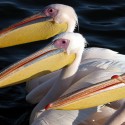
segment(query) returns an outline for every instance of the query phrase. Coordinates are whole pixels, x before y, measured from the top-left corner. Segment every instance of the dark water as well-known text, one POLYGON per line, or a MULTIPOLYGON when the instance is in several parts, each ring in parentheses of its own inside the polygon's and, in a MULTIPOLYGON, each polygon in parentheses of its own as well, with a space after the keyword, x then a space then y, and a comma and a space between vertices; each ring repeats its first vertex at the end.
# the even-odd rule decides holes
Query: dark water
MULTIPOLYGON (((78 0, 80 1, 73 0, 71 1, 67 0, 63 0, 65 1, 61 2, 58 0, 51 0, 51 2, 48 2, 40 0, 0 0, 0 29, 1 29, 5 28, 14 23, 39 11, 45 6, 49 4, 56 3, 60 3, 69 5, 75 8, 79 18, 79 32, 83 34, 89 43, 89 46, 95 46, 109 48, 119 52, 125 54, 125 0, 102 0, 88 0, 78 0)), ((25 90, 25 82, 23 85, 19 85, 2 89, 0 91, 0 125, 28 125, 28 121, 30 114, 31 111, 34 106, 29 104, 25 102, 26 91, 25 90)), ((11 64, 23 58, 37 50, 42 46, 43 42, 36 42, 38 43, 33 43, 26 45, 22 45, 8 48, 4 49, 0 49, 0 70, 1 70, 11 64)))

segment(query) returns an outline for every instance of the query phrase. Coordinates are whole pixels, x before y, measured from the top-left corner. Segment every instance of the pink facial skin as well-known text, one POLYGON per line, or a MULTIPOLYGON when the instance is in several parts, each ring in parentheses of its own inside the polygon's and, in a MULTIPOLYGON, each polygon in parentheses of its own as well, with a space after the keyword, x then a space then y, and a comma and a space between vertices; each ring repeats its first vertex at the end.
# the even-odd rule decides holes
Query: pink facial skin
POLYGON ((57 9, 50 7, 48 9, 47 7, 44 11, 44 13, 46 16, 55 17, 57 15, 58 11, 57 9))
POLYGON ((67 39, 58 39, 54 42, 54 46, 61 49, 62 48, 65 50, 67 50, 68 46, 70 41, 67 39))

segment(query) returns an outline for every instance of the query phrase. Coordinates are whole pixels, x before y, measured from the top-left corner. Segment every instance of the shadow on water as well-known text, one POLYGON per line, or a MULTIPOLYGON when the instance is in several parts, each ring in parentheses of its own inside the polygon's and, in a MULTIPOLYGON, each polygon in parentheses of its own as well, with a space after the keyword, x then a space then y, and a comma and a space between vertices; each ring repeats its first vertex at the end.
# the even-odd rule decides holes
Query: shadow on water
MULTIPOLYGON (((79 19, 79 32, 83 34, 89 43, 89 47, 94 46, 99 47, 110 48, 121 53, 125 54, 124 47, 125 49, 125 42, 124 44, 125 36, 125 1, 123 0, 120 1, 116 0, 107 0, 103 1, 97 0, 91 1, 93 0, 81 0, 77 1, 73 0, 72 2, 68 0, 64 0, 63 2, 51 0, 51 2, 44 1, 40 0, 0 0, 0 17, 1 19, 0 24, 0 28, 1 30, 7 27, 12 24, 21 20, 24 18, 29 16, 39 11, 45 6, 49 4, 56 3, 60 3, 69 5, 74 7, 78 15, 79 19)), ((0 89, 0 125, 28 125, 28 120, 33 107, 35 106, 28 104, 25 100, 26 93, 25 88, 25 82, 24 84, 6 88, 4 89, 0 89)), ((7 49, 0 49, 0 68, 1 70, 13 63, 23 58, 40 49, 43 45, 44 44, 50 42, 47 40, 48 42, 44 41, 29 44, 6 48, 7 49)), ((78 31, 78 29, 75 30, 78 31)))

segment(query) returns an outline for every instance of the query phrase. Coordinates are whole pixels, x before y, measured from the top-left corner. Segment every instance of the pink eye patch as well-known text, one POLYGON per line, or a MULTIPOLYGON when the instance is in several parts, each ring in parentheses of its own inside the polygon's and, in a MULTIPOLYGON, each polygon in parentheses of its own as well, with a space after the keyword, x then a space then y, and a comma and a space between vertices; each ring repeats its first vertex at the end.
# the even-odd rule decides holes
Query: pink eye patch
POLYGON ((67 39, 59 39, 54 42, 55 47, 59 48, 63 48, 63 49, 67 50, 69 44, 69 40, 67 39))

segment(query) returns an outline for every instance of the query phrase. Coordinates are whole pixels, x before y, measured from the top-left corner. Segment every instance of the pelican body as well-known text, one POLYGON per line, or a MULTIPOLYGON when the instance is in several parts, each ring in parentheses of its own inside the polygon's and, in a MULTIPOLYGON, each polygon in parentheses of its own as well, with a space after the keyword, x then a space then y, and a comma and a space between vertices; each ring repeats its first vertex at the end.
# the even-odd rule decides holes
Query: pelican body
MULTIPOLYGON (((120 74, 124 73, 125 69, 124 70, 125 56, 121 55, 113 51, 107 49, 97 48, 83 49, 85 45, 85 40, 83 37, 79 38, 80 36, 74 33, 65 33, 56 37, 53 41, 55 46, 59 48, 64 49, 68 55, 73 54, 77 55, 72 64, 69 65, 61 70, 47 76, 50 80, 46 78, 46 82, 40 83, 45 77, 39 78, 33 81, 36 85, 36 86, 33 85, 32 81, 27 84, 32 85, 35 87, 31 91, 26 98, 28 102, 34 103, 38 103, 32 112, 30 120, 30 125, 38 125, 43 124, 41 125, 49 124, 53 125, 60 124, 64 120, 60 117, 60 113, 65 120, 62 124, 72 124, 77 119, 76 125, 81 123, 96 112, 98 111, 96 106, 120 99, 125 97, 125 85, 124 83, 125 75, 119 76, 118 78, 114 78, 110 80, 105 80, 112 77, 114 73, 120 74), (70 43, 67 43, 69 39, 70 43), (78 49, 74 49, 74 45, 76 48, 78 49), (113 60, 117 58, 117 61, 113 60), (69 111, 63 111, 65 110, 71 110, 69 111), (73 42, 74 44, 69 45, 73 42), (69 118, 72 117, 72 120, 69 118), (79 43, 81 43, 79 47, 79 43), (93 52, 93 54, 90 53, 93 52), (103 57, 100 56, 103 55, 103 57), (66 43, 66 44, 61 43, 66 43)), ((111 111, 114 113, 114 110, 111 111)))
MULTIPOLYGON (((75 54, 76 56, 76 57, 72 64, 68 65, 67 67, 63 68, 60 74, 58 80, 57 78, 54 84, 47 94, 46 94, 36 107, 34 109, 31 115, 30 123, 35 122, 39 119, 38 116, 40 110, 44 109, 45 106, 54 100, 55 100, 62 95, 61 94, 65 92, 71 85, 74 77, 77 71, 80 64, 82 58, 82 54, 84 50, 85 44, 86 46, 86 41, 82 36, 82 35, 77 33, 73 33, 67 32, 68 33, 63 33, 57 36, 53 41, 53 45, 59 49, 64 49, 66 53, 70 55, 71 54, 75 54), (78 43, 80 44, 76 44, 76 40, 78 43), (57 90, 58 88, 58 92, 57 90)), ((37 123, 32 123, 35 124, 37 123)))

